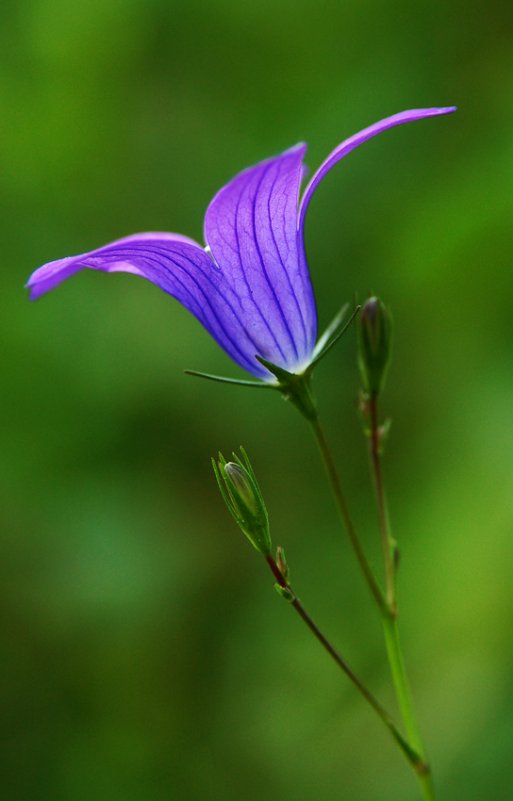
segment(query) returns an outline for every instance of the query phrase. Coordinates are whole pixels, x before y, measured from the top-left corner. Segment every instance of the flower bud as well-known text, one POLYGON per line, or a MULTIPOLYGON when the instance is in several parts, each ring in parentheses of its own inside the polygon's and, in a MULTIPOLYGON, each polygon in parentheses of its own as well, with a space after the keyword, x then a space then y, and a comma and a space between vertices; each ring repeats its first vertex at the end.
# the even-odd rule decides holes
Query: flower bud
POLYGON ((269 555, 271 551, 271 543, 268 516, 264 501, 253 470, 245 451, 241 448, 242 459, 233 453, 234 460, 227 463, 221 453, 217 461, 211 460, 220 491, 228 509, 247 538, 256 549, 265 555, 269 555))
POLYGON ((231 483, 232 490, 237 494, 249 513, 254 516, 258 515, 259 507, 256 495, 248 474, 240 465, 234 462, 229 462, 224 465, 224 470, 227 478, 231 483))
POLYGON ((376 297, 370 297, 364 304, 359 315, 357 327, 358 337, 358 363, 364 388, 367 393, 376 395, 381 391, 385 378, 390 358, 391 349, 392 327, 391 316, 382 301, 376 297))

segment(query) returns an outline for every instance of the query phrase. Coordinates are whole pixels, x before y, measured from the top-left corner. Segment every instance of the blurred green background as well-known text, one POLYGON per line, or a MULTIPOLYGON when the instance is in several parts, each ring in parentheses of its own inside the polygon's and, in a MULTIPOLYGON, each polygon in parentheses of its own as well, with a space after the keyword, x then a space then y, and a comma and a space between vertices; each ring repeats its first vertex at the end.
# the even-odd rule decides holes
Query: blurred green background
MULTIPOLYGON (((193 318, 154 286, 128 275, 80 274, 34 305, 27 301, 22 284, 37 265, 135 232, 169 230, 201 239, 203 213, 214 192, 242 168, 303 140, 309 143, 308 163, 313 169, 340 140, 382 117, 412 107, 458 104, 459 114, 395 129, 350 155, 324 182, 309 210, 306 237, 321 326, 356 292, 379 291, 395 316, 395 352, 383 407, 394 421, 385 461, 394 532, 401 544, 402 633, 421 720, 442 801, 513 798, 513 654, 512 617, 513 503, 513 274, 511 263, 513 148, 512 14, 510 2, 370 2, 142 0, 4 0, 0 13, 0 176, 2 256, 1 327, 2 346, 0 524, 2 786, 9 801, 177 801, 293 798, 297 801, 409 801, 418 798, 415 782, 386 733, 286 605, 275 596, 268 573, 222 507, 210 470, 209 456, 245 444, 267 497, 275 542, 284 544, 302 600, 379 696, 393 707, 379 624, 338 523, 311 436, 298 414, 276 397, 185 378, 184 367, 242 376, 193 318)), ((349 335, 316 373, 318 398, 366 547, 378 563, 379 551, 365 451, 357 420, 354 334, 349 335)))

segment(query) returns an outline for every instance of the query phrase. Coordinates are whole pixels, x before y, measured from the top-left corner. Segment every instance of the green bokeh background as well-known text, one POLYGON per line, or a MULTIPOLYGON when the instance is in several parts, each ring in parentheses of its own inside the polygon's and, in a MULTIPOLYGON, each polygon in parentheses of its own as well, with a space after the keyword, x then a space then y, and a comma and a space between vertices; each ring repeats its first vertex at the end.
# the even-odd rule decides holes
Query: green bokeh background
MULTIPOLYGON (((251 455, 267 499, 275 541, 286 546, 295 582, 306 605, 378 695, 393 707, 378 621, 338 524, 312 439, 300 416, 275 396, 185 378, 183 367, 242 376, 189 314, 150 284, 126 275, 81 274, 35 304, 28 303, 22 285, 35 266, 137 231, 172 230, 201 239, 203 213, 213 193, 240 169, 305 139, 309 144, 308 163, 313 169, 340 140, 382 117, 406 108, 458 104, 458 115, 395 129, 350 155, 323 184, 309 210, 306 239, 321 325, 355 292, 378 291, 394 310, 396 340, 384 405, 394 420, 385 467, 395 533, 401 544, 401 626, 421 721, 442 801, 513 798, 513 648, 512 617, 513 503, 513 273, 511 266, 513 147, 512 15, 510 2, 363 2, 144 0, 4 0, 0 13, 0 193, 2 213, 0 526, 2 785, 8 801, 230 801, 293 798, 297 801, 412 801, 418 797, 415 782, 384 730, 273 589, 265 568, 226 515, 212 478, 208 457, 244 444, 251 455)), ((364 444, 357 424, 354 337, 351 333, 316 373, 318 398, 365 544, 377 564, 379 552, 364 444)))

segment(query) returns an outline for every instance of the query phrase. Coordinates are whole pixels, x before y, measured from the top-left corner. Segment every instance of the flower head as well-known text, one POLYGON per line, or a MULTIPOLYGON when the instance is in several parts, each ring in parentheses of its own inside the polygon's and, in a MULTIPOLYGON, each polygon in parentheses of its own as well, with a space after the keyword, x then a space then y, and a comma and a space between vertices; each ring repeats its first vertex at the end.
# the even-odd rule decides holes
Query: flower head
POLYGON ((232 359, 251 374, 266 381, 275 381, 274 377, 256 357, 260 357, 290 373, 302 373, 312 361, 317 335, 317 318, 314 297, 306 260, 303 234, 305 215, 314 191, 325 176, 338 161, 365 141, 396 125, 451 112, 454 107, 406 111, 384 119, 342 142, 328 157, 314 174, 300 199, 300 191, 306 145, 301 144, 241 172, 215 195, 207 210, 204 225, 205 249, 188 237, 167 233, 148 233, 129 236, 87 253, 47 263, 33 273, 28 283, 33 300, 52 289, 71 275, 85 268, 114 272, 127 272, 144 277, 175 298, 193 314, 232 359))

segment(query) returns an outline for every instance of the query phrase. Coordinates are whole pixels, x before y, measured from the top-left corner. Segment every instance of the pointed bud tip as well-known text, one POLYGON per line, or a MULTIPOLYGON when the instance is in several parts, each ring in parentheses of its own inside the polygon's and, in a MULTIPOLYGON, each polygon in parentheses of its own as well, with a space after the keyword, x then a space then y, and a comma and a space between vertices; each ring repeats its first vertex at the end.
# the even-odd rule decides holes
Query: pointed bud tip
POLYGON ((237 490, 245 499, 246 495, 249 501, 253 500, 254 497, 254 493, 248 480, 248 472, 237 462, 230 461, 224 464, 224 469, 225 473, 237 490))
POLYGON ((378 313, 380 302, 379 298, 375 296, 370 296, 365 302, 361 308, 360 316, 368 318, 373 321, 378 313))
POLYGON ((365 391, 372 394, 379 393, 383 385, 390 358, 392 326, 390 314, 380 298, 376 296, 370 296, 363 305, 358 320, 358 363, 365 391))

